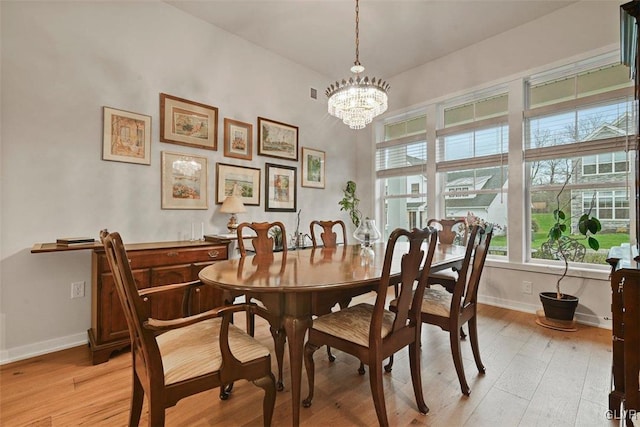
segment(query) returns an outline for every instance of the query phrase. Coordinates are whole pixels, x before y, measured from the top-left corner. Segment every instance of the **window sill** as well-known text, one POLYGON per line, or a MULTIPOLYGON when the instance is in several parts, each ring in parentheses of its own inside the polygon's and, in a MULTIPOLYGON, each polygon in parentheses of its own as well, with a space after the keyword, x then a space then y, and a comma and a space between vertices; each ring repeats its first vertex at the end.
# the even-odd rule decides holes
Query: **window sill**
MULTIPOLYGON (((517 263, 495 259, 486 259, 486 265, 492 268, 531 272, 543 274, 556 275, 561 275, 564 269, 564 265, 552 262, 548 263, 534 262, 526 263, 517 263)), ((570 265, 567 275, 569 277, 575 277, 589 279, 593 279, 609 281, 611 269, 607 266, 594 265, 593 267, 586 267, 570 265)))

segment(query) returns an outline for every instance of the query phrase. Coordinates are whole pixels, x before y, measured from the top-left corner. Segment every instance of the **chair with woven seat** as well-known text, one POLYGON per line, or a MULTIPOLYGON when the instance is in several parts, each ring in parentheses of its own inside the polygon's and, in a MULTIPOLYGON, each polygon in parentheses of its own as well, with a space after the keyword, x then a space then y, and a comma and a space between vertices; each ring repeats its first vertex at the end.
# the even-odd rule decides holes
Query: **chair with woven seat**
POLYGON ((436 246, 436 231, 415 229, 412 231, 397 229, 392 232, 386 247, 381 278, 375 288, 377 293, 375 305, 363 303, 348 307, 316 318, 308 332, 308 339, 304 349, 304 360, 309 383, 309 395, 303 402, 303 406, 307 407, 311 406, 314 392, 314 369, 313 353, 323 345, 328 345, 356 357, 369 366, 370 385, 379 425, 389 426, 384 397, 382 374, 382 361, 401 348, 408 346, 412 381, 418 410, 425 415, 429 410, 423 399, 420 363, 420 343, 421 325, 419 309, 436 246), (400 284, 397 308, 395 313, 385 309, 389 285, 396 281, 400 284), (391 279, 391 268, 394 257, 401 270, 399 277, 391 279), (414 293, 413 286, 417 278, 418 284, 414 293), (397 244, 401 238, 403 244, 397 244), (409 242, 404 246, 405 238, 409 242))
MULTIPOLYGON (((238 243, 241 258, 247 257, 247 251, 244 244, 244 239, 250 239, 255 253, 256 257, 263 257, 273 255, 275 246, 275 239, 269 235, 270 230, 275 227, 280 229, 281 235, 283 239, 282 252, 285 257, 287 252, 286 237, 286 230, 283 223, 277 221, 275 222, 244 222, 238 225, 237 231, 238 243), (243 234, 245 229, 251 230, 256 236, 248 236, 243 234)), ((283 380, 283 366, 286 336, 282 322, 282 319, 267 311, 266 319, 270 322, 270 331, 273 336, 278 370, 277 389, 281 391, 284 389, 283 380)), ((247 329, 252 336, 255 329, 255 323, 253 317, 249 316, 247 317, 248 324, 247 329)))
POLYGON ((493 232, 493 228, 490 224, 485 227, 473 226, 468 243, 462 270, 452 293, 436 287, 427 288, 424 293, 421 311, 421 318, 422 322, 438 326, 443 330, 449 332, 452 356, 463 395, 470 395, 470 390, 465 375, 462 360, 460 343, 461 339, 460 332, 462 326, 468 322, 469 336, 472 350, 477 369, 482 375, 486 372, 481 360, 478 341, 477 326, 477 295, 481 277, 493 232), (468 261, 474 253, 472 262, 468 261))
POLYGON ((173 406, 181 399, 200 392, 230 384, 237 380, 245 379, 264 389, 263 408, 264 426, 270 426, 275 404, 275 379, 271 371, 271 360, 269 349, 247 334, 230 323, 233 314, 244 311, 261 315, 263 310, 255 305, 247 304, 226 306, 191 316, 167 320, 149 318, 145 303, 145 298, 168 291, 187 290, 202 284, 198 281, 160 286, 138 290, 120 234, 103 231, 101 237, 130 333, 133 375, 133 387, 129 422, 129 426, 139 425, 145 394, 148 402, 148 425, 155 427, 165 425, 165 408, 173 406))

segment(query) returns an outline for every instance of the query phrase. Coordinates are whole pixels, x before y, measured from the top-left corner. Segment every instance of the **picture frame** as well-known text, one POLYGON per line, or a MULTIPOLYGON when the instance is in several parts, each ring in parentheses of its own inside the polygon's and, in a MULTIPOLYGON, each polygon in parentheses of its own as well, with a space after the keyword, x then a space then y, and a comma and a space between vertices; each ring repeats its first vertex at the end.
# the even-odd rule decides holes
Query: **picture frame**
POLYGON ((227 196, 232 195, 235 187, 237 194, 241 199, 245 205, 254 206, 260 205, 260 174, 261 170, 257 168, 240 166, 222 163, 217 163, 216 168, 216 204, 222 204, 227 196))
POLYGON ((276 121, 261 117, 258 117, 258 154, 265 156, 298 161, 298 127, 296 126, 276 121))
POLYGON ((265 211, 284 212, 296 212, 297 208, 297 183, 296 179, 297 171, 297 167, 265 163, 265 211))
POLYGON ((175 144, 213 150, 217 150, 218 114, 218 108, 208 105, 160 93, 160 141, 175 144))
POLYGON ((302 148, 302 162, 301 185, 302 187, 306 187, 324 189, 325 187, 325 164, 326 156, 324 151, 303 147, 302 148))
POLYGON ((102 160, 114 161, 147 165, 151 165, 151 116, 141 114, 117 109, 105 106, 103 109, 103 145, 102 160))
POLYGON ((224 156, 227 157, 242 159, 247 160, 252 160, 253 142, 252 124, 226 118, 224 118, 224 156))
POLYGON ((206 157, 180 153, 161 151, 161 184, 162 200, 161 205, 162 209, 208 209, 208 160, 206 157))

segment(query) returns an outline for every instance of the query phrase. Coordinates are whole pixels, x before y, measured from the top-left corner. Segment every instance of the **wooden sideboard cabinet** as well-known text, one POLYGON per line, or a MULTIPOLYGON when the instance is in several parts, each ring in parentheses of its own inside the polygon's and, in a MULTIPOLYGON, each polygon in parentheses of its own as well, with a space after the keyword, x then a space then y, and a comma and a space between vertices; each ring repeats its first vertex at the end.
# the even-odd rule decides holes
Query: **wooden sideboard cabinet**
MULTIPOLYGON (((184 241, 132 244, 125 245, 135 279, 140 289, 167 284, 197 280, 199 271, 203 268, 217 261, 228 259, 228 249, 229 241, 192 242, 184 241)), ((98 364, 107 361, 113 352, 127 347, 130 342, 129 334, 119 298, 116 291, 112 274, 103 247, 93 247, 92 252, 92 315, 91 328, 88 332, 93 364, 98 364)), ((145 299, 151 317, 161 319, 181 317, 183 292, 179 291, 172 294, 163 293, 162 298, 156 296, 145 299)), ((191 312, 195 314, 224 304, 222 291, 203 285, 195 289, 191 303, 191 312)))

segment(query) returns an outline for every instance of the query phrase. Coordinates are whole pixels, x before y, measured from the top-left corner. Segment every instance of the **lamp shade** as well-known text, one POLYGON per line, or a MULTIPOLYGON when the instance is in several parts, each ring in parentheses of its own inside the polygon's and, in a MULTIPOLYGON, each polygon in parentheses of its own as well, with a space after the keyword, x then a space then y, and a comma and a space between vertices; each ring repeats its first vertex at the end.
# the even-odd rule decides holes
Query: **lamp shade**
POLYGON ((233 195, 226 197, 220 209, 220 213, 242 213, 247 211, 241 199, 238 196, 233 195))

